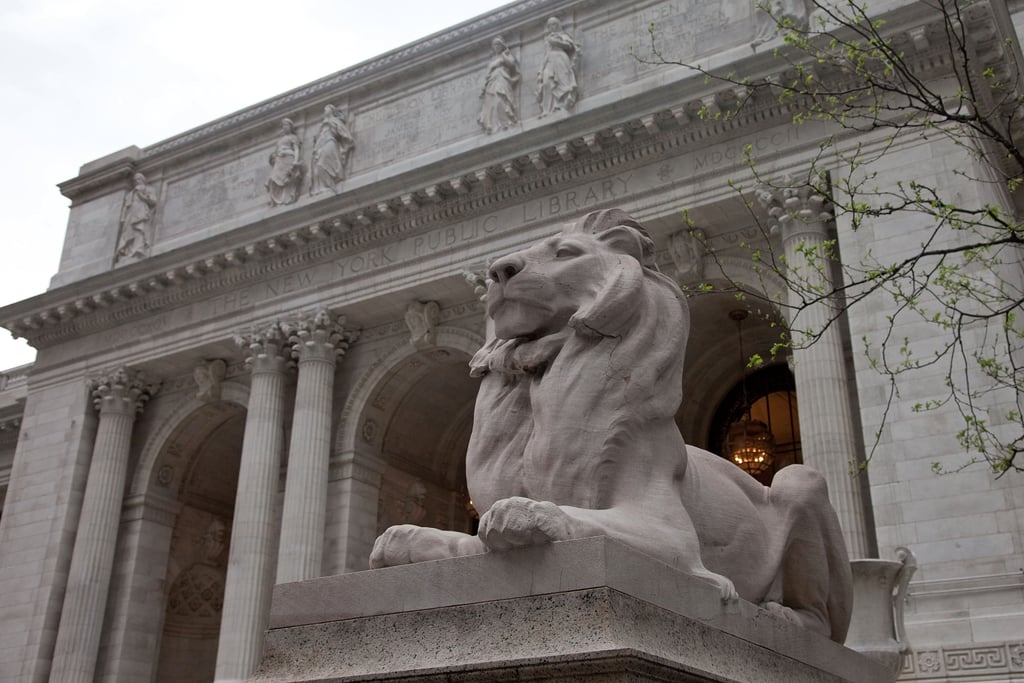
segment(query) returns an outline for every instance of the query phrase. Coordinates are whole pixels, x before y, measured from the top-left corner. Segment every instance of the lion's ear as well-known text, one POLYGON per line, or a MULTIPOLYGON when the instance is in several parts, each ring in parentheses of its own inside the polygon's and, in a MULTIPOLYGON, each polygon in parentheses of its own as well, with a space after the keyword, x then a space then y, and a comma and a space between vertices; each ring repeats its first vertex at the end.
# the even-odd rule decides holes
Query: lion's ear
POLYGON ((569 325, 582 334, 592 336, 619 337, 637 313, 643 294, 644 270, 639 259, 631 258, 632 254, 623 253, 624 258, 615 259, 615 263, 606 264, 604 274, 605 280, 601 289, 590 304, 582 307, 570 318, 569 325))
POLYGON ((606 229, 595 235, 596 239, 606 244, 615 251, 634 258, 642 265, 646 267, 654 267, 654 246, 652 240, 633 228, 625 225, 618 225, 606 229))

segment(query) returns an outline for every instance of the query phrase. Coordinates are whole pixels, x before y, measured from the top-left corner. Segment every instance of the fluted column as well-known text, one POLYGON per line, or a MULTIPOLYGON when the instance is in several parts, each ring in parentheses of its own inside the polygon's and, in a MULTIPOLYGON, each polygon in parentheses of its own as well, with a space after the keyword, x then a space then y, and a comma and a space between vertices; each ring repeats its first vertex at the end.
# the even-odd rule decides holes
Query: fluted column
POLYGON ((828 484, 830 498, 839 518, 850 557, 867 557, 870 546, 866 526, 859 474, 859 462, 843 345, 838 322, 834 320, 837 310, 832 293, 833 245, 829 242, 825 223, 832 218, 823 197, 805 187, 780 191, 761 190, 758 197, 781 228, 791 309, 802 308, 790 321, 803 461, 823 474, 828 484))
POLYGON ((292 355, 298 364, 298 377, 288 463, 276 581, 282 583, 316 578, 321 574, 328 474, 330 456, 333 385, 337 357, 343 356, 355 334, 344 329, 344 317, 334 318, 326 311, 321 310, 314 315, 300 320, 289 327, 292 355))
POLYGON ((288 354, 287 335, 277 323, 265 330, 235 338, 246 356, 246 362, 251 371, 251 385, 243 441, 216 666, 215 680, 224 683, 245 680, 258 665, 262 652, 264 632, 267 626, 277 551, 276 501, 283 435, 284 397, 288 354))
POLYGON ((109 588, 123 499, 134 420, 159 385, 148 383, 141 372, 121 368, 109 374, 91 381, 90 388, 99 420, 72 556, 51 671, 51 681, 90 683, 93 679, 109 588))

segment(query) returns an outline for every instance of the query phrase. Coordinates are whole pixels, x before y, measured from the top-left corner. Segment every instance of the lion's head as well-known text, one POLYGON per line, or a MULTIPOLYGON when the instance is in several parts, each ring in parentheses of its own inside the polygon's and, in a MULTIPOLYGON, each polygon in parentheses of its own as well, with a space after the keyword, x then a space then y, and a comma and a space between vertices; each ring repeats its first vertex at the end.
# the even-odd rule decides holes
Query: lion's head
POLYGON ((488 292, 488 314, 494 321, 496 336, 502 339, 534 339, 563 331, 568 326, 580 332, 601 336, 616 335, 634 309, 633 299, 642 285, 644 268, 656 270, 653 260, 653 243, 642 227, 620 209, 592 213, 555 235, 529 248, 504 257, 493 263, 489 274, 493 283, 488 292))
POLYGON ((644 228, 620 208, 589 213, 557 234, 526 249, 498 259, 491 265, 487 312, 494 322, 495 337, 476 356, 470 366, 475 377, 494 369, 518 374, 520 370, 532 371, 560 350, 568 339, 578 336, 583 347, 593 346, 603 339, 615 339, 619 358, 628 350, 633 366, 639 357, 649 366, 657 357, 659 368, 670 362, 681 367, 689 321, 687 305, 675 283, 659 272, 654 259, 654 243, 644 228))
MULTIPOLYGON (((540 243, 493 262, 487 310, 494 322, 495 335, 471 361, 471 374, 486 377, 479 394, 469 457, 474 468, 487 473, 496 458, 507 457, 509 464, 559 457, 591 472, 566 478, 564 483, 540 482, 528 471, 517 474, 496 466, 494 475, 510 482, 521 478, 523 489, 492 492, 535 497, 544 500, 560 500, 553 487, 602 478, 595 468, 622 461, 621 445, 655 424, 678 435, 673 418, 681 400, 682 362, 688 330, 688 308, 676 284, 656 270, 653 242, 642 226, 618 208, 591 213, 540 243), (579 449, 586 453, 585 459, 570 455, 579 449)), ((533 470, 555 474, 561 468, 548 463, 533 470)), ((586 502, 594 506, 606 492, 592 491, 586 502)))

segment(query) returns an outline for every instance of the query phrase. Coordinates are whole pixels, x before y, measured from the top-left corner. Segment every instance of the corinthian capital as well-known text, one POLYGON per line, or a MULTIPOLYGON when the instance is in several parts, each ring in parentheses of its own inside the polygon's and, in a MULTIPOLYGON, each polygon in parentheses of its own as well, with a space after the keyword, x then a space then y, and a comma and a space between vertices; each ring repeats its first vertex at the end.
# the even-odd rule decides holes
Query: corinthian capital
POLYGON ((809 183, 798 183, 787 178, 781 186, 762 184, 755 189, 756 199, 769 216, 770 228, 773 233, 781 227, 785 231, 806 232, 807 228, 824 230, 824 223, 832 217, 832 211, 826 197, 820 193, 809 183))
POLYGON ((288 345, 288 334, 280 322, 274 322, 265 328, 235 336, 235 342, 242 350, 245 357, 245 365, 253 372, 283 372, 287 366, 289 352, 288 345))
POLYGON ((285 326, 291 350, 291 357, 300 362, 304 360, 319 360, 333 362, 342 356, 358 336, 357 330, 346 327, 346 320, 344 316, 333 316, 325 309, 319 309, 314 313, 304 315, 297 320, 290 322, 285 326))
POLYGON ((133 416, 142 412, 146 402, 158 391, 159 382, 149 382, 143 372, 122 367, 90 380, 88 384, 94 407, 100 414, 117 413, 133 416))

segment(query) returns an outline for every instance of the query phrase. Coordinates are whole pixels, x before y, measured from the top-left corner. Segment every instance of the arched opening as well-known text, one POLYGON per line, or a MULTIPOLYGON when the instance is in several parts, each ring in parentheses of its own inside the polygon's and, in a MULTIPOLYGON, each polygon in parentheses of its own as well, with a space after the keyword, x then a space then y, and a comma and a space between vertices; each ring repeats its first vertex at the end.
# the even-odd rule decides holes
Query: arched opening
POLYGON ((381 479, 377 515, 377 534, 392 525, 406 523, 472 533, 475 520, 470 508, 466 484, 465 457, 472 428, 472 419, 478 381, 468 375, 468 355, 453 349, 437 348, 420 352, 407 359, 389 384, 382 387, 378 395, 390 395, 390 414, 380 442, 380 454, 386 465, 381 479))
POLYGON ((182 471, 174 476, 180 506, 167 553, 166 591, 156 679, 159 683, 177 681, 212 681, 214 677, 228 555, 245 421, 245 409, 238 405, 220 402, 202 407, 186 420, 164 450, 177 455, 182 471))
POLYGON ((785 364, 777 364, 753 372, 746 379, 745 392, 742 379, 734 385, 716 409, 708 435, 709 449, 728 459, 730 455, 726 446, 730 427, 746 417, 749 403, 749 417, 766 425, 774 443, 772 464, 756 477, 761 483, 770 484, 772 476, 779 470, 788 465, 802 463, 802 457, 794 377, 785 364))

